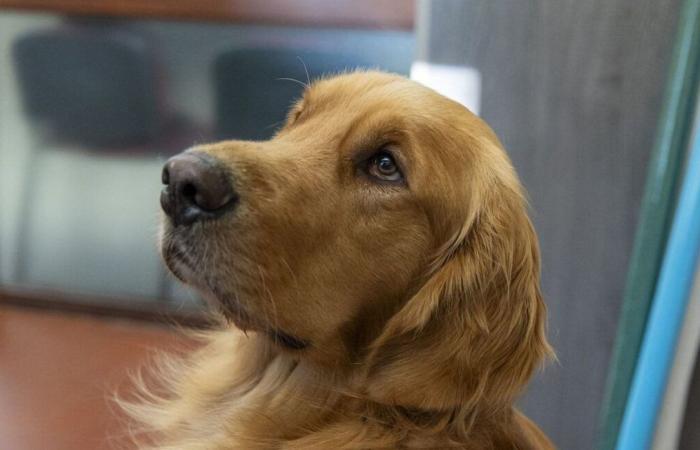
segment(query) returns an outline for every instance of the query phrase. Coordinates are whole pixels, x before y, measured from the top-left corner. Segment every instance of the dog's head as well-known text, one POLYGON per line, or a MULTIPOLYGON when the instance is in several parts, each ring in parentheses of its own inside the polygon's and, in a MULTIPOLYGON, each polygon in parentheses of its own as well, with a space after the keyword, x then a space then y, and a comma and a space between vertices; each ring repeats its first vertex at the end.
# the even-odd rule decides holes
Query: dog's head
POLYGON ((315 82, 289 113, 287 122, 272 140, 264 142, 230 141, 195 147, 167 162, 164 171, 162 253, 173 274, 217 303, 228 318, 240 328, 265 335, 283 350, 326 366, 361 365, 368 396, 380 402, 423 408, 447 408, 473 401, 476 392, 494 402, 511 402, 549 349, 544 334, 545 310, 539 290, 539 252, 519 182, 496 136, 485 123, 458 104, 402 77, 376 72, 357 72, 315 82))

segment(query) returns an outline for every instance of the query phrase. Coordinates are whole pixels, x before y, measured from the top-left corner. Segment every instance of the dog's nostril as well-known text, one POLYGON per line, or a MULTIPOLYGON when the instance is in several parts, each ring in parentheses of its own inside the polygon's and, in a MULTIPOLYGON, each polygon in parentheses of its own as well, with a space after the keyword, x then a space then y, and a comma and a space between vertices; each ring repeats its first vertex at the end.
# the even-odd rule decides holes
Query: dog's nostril
POLYGON ((194 184, 190 183, 186 183, 182 188, 182 195, 187 198, 195 201, 195 203, 199 203, 196 201, 197 189, 194 184))
POLYGON ((160 200, 161 207, 166 214, 171 215, 173 212, 173 201, 169 191, 167 188, 166 188, 161 191, 160 200))
POLYGON ((167 165, 163 168, 161 176, 162 184, 165 185, 169 185, 170 177, 169 171, 167 165))

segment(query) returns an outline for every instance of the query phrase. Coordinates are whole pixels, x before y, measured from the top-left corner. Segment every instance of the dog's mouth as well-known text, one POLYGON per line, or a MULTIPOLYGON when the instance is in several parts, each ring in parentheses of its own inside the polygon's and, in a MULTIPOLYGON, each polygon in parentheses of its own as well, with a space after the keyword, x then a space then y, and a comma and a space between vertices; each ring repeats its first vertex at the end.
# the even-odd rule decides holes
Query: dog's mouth
POLYGON ((204 256, 198 256, 197 250, 198 246, 193 244, 187 239, 171 234, 166 233, 161 240, 161 253, 166 266, 175 277, 184 284, 190 286, 200 293, 203 298, 211 305, 219 309, 224 316, 242 330, 256 329, 255 322, 243 306, 237 294, 222 290, 212 275, 202 271, 204 256))
POLYGON ((206 282, 196 269, 200 266, 197 255, 195 251, 196 246, 191 244, 187 238, 168 231, 164 231, 160 244, 162 257, 166 265, 170 271, 177 279, 183 283, 197 288, 202 287, 202 284, 206 282))
POLYGON ((249 314, 240 299, 238 294, 223 291, 213 279, 210 274, 202 273, 201 268, 202 264, 201 258, 197 256, 196 246, 183 239, 171 234, 166 233, 161 240, 161 251, 164 262, 173 275, 183 283, 196 289, 209 304, 219 309, 222 314, 237 327, 244 331, 260 331, 267 335, 272 341, 285 348, 292 350, 301 350, 306 348, 310 345, 308 341, 292 335, 278 328, 263 325, 249 314))

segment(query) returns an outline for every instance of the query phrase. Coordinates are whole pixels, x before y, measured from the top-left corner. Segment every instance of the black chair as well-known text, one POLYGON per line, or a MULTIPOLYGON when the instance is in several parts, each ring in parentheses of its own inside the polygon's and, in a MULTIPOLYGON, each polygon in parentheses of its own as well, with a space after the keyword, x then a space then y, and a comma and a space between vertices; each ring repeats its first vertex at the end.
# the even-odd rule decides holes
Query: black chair
POLYGON ((361 57, 350 55, 326 53, 307 50, 280 48, 252 48, 230 50, 220 55, 216 60, 214 66, 214 79, 216 106, 216 134, 219 139, 265 140, 271 137, 279 125, 284 121, 286 112, 295 99, 299 97, 308 81, 326 75, 359 68, 367 68, 371 65, 361 57))
POLYGON ((95 154, 107 152, 117 153, 150 148, 153 141, 161 132, 162 120, 158 81, 158 72, 148 36, 105 23, 94 24, 84 23, 64 25, 51 29, 32 32, 17 39, 13 44, 13 56, 20 94, 25 112, 34 126, 34 141, 27 166, 17 247, 16 280, 22 282, 28 278, 29 264, 27 254, 31 241, 28 236, 32 217, 36 184, 42 180, 36 173, 36 163, 50 143, 95 154))
POLYGON ((159 104, 156 71, 147 38, 108 27, 84 26, 72 26, 36 32, 20 37, 14 44, 13 53, 19 85, 26 114, 45 125, 52 138, 95 149, 145 144, 155 137, 159 130, 159 104))

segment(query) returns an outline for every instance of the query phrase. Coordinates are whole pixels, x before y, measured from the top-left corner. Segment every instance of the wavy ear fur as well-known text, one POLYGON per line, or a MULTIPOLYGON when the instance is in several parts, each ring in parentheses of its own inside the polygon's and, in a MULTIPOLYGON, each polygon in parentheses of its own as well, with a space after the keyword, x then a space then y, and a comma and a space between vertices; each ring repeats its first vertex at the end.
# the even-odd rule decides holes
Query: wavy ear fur
POLYGON ((453 239, 440 250, 434 270, 423 286, 388 323, 370 351, 366 384, 369 397, 381 404, 465 414, 486 409, 494 412, 510 405, 551 350, 545 336, 546 311, 539 285, 539 249, 536 235, 526 212, 526 205, 519 182, 504 153, 498 148, 496 153, 499 170, 474 198, 478 204, 453 239))

